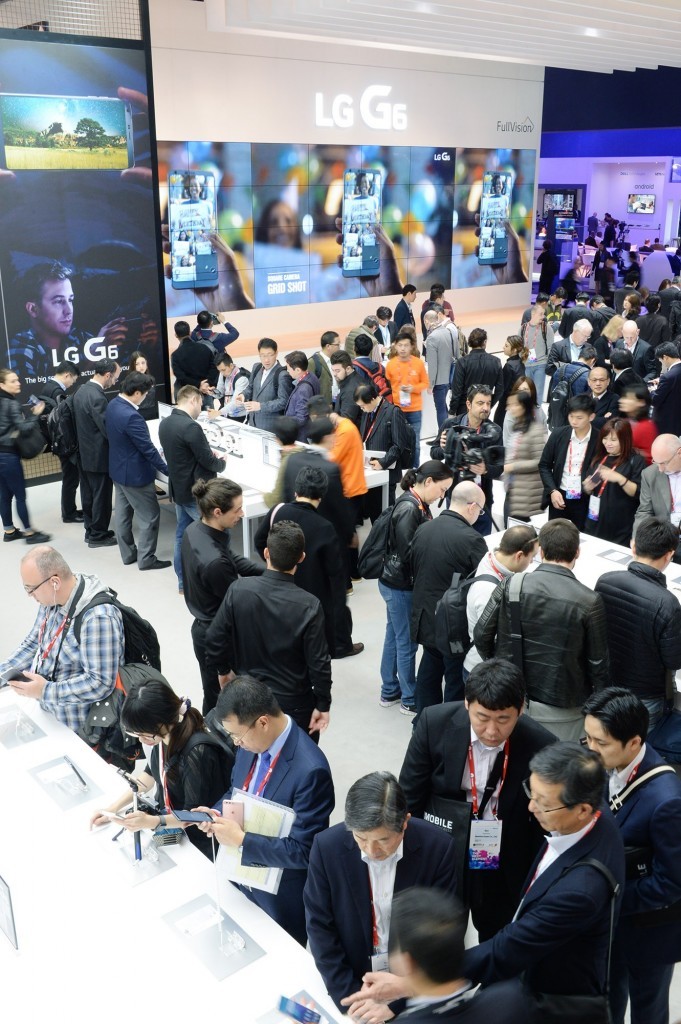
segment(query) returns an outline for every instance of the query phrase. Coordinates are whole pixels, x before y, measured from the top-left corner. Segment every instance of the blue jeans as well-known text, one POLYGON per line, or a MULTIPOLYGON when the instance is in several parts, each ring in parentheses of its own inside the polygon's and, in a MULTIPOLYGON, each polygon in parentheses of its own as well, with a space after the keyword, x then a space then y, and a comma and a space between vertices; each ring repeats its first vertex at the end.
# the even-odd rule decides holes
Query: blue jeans
POLYGON ((173 564, 178 580, 178 585, 179 589, 183 589, 183 582, 181 558, 181 544, 183 535, 188 525, 192 522, 200 519, 200 513, 195 503, 190 505, 184 505, 176 503, 175 507, 177 522, 175 539, 173 564))
POLYGON ((436 413, 437 422, 438 440, 444 422, 448 416, 447 404, 446 400, 449 389, 449 384, 438 384, 433 386, 433 397, 436 413))
POLYGON ((444 656, 436 649, 424 646, 416 683, 416 708, 419 713, 426 707, 443 703, 442 680, 445 679, 444 696, 445 703, 463 699, 463 684, 462 675, 464 655, 444 656))
POLYGON ((546 363, 539 364, 527 362, 524 367, 524 375, 533 380, 537 391, 537 402, 540 406, 544 400, 544 392, 546 376, 546 363))
POLYGON ((415 658, 417 645, 410 640, 410 622, 413 594, 411 590, 400 590, 387 586, 379 579, 378 584, 379 591, 386 604, 387 616, 385 637, 380 667, 382 699, 391 699, 400 694, 402 703, 410 707, 414 706, 415 678, 415 658))
POLYGON ((418 468, 421 462, 420 449, 420 440, 422 417, 422 411, 412 412, 404 411, 405 420, 413 427, 415 434, 414 468, 418 468))
POLYGON ((8 531, 12 530, 14 526, 12 510, 12 498, 16 500, 18 515, 25 529, 30 531, 31 527, 26 501, 26 491, 23 470, 20 458, 17 454, 10 452, 0 452, 0 513, 4 529, 8 531))

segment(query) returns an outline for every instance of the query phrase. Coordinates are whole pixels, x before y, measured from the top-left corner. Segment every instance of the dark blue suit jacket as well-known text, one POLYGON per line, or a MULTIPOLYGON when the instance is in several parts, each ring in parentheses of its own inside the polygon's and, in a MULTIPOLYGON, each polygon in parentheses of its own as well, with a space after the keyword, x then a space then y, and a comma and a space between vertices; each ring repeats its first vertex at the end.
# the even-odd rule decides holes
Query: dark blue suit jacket
MULTIPOLYGON (((371 969, 372 939, 371 901, 368 868, 352 835, 342 822, 317 836, 313 844, 304 896, 309 943, 316 964, 333 999, 339 1007, 342 998, 360 990, 362 975, 371 969)), ((411 818, 404 833, 403 855, 396 867, 394 893, 415 886, 438 887, 454 894, 456 886, 456 866, 451 837, 433 824, 411 818)))
MULTIPOLYGON (((637 788, 613 815, 626 847, 651 847, 653 851, 652 870, 650 876, 626 882, 617 934, 617 943, 622 945, 626 953, 642 966, 681 961, 681 926, 678 921, 651 927, 636 926, 636 915, 660 909, 681 899, 681 783, 675 773, 671 772, 654 777, 637 788)), ((637 778, 650 769, 667 764, 648 744, 637 778)))
POLYGON ((458 1024, 480 1024, 484 1021, 496 1024, 527 1024, 531 1011, 521 986, 515 982, 506 982, 481 990, 474 994, 468 993, 462 997, 429 1004, 413 1009, 409 1009, 404 1016, 398 1013, 397 1020, 409 1024, 416 1022, 420 1024, 436 1024, 440 1021, 454 1021, 458 1024))
POLYGON ((582 860, 592 858, 604 864, 623 887, 624 881, 624 851, 619 831, 609 811, 605 809, 592 829, 578 842, 559 857, 530 885, 546 847, 541 850, 528 876, 526 890, 515 919, 491 939, 464 953, 463 975, 485 985, 519 976, 523 971, 527 985, 536 992, 581 995, 600 994, 604 988, 610 920, 610 887, 601 873, 587 865, 564 874, 566 868, 582 860))
MULTIPOLYGON (((289 837, 280 839, 248 833, 243 842, 242 864, 246 866, 263 866, 284 868, 277 895, 241 888, 249 898, 259 906, 295 939, 305 946, 306 937, 303 895, 311 847, 316 834, 327 828, 335 800, 330 768, 327 760, 321 749, 292 721, 291 730, 262 795, 266 799, 292 808, 297 815, 289 837)), ((233 789, 241 789, 257 755, 240 748, 237 753, 231 781, 233 789)))
POLYGON ((670 433, 678 435, 681 431, 681 364, 675 364, 667 373, 662 375, 656 390, 652 395, 653 419, 660 433, 670 433))
POLYGON ((137 408, 130 402, 119 395, 108 404, 106 411, 106 427, 109 444, 109 475, 114 482, 131 487, 142 487, 152 482, 155 478, 157 470, 167 476, 168 467, 151 441, 147 424, 137 408))

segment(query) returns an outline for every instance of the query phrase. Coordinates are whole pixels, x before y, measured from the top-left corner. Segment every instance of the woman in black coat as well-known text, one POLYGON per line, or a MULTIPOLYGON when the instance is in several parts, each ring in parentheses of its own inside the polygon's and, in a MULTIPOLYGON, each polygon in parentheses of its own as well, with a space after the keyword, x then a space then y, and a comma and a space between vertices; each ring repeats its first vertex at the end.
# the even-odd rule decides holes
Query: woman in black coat
MULTIPOLYGON (((36 427, 34 422, 24 417, 19 402, 21 383, 17 374, 10 369, 0 369, 0 514, 3 525, 5 542, 23 539, 29 544, 47 543, 51 535, 32 529, 26 501, 26 489, 22 463, 16 447, 16 436, 20 433, 31 433, 36 427), (18 515, 24 527, 23 531, 16 528, 13 520, 12 501, 16 501, 18 515)), ((32 407, 33 416, 38 416, 45 410, 45 404, 40 402, 32 407)))
POLYGON ((641 473, 646 467, 645 459, 634 450, 631 425, 628 420, 618 417, 608 421, 601 430, 599 447, 592 463, 589 474, 583 482, 583 488, 590 496, 589 507, 585 527, 585 533, 628 547, 632 536, 634 519, 639 503, 641 473))
POLYGON ((525 347, 523 339, 518 335, 508 336, 502 351, 508 357, 502 368, 503 380, 503 392, 499 399, 493 421, 502 427, 505 417, 507 399, 516 381, 525 374, 525 365, 530 354, 529 349, 525 347))

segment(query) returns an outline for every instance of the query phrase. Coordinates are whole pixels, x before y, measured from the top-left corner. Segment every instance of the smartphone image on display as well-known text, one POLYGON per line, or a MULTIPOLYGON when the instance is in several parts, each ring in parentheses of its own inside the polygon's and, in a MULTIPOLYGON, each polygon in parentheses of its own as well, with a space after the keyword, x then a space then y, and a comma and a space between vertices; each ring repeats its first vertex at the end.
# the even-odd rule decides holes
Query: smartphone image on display
POLYGON ((502 265, 508 262, 508 240, 506 223, 509 217, 511 205, 512 177, 508 172, 487 172, 483 175, 483 186, 479 218, 479 226, 480 230, 478 260, 479 265, 502 265))
POLYGON ((345 169, 344 176, 342 215, 342 273, 344 277, 365 277, 378 276, 380 269, 380 253, 376 227, 381 224, 382 201, 382 176, 379 170, 345 169))
POLYGON ((129 104, 115 97, 83 97, 0 93, 0 130, 1 134, 0 161, 2 167, 11 170, 122 170, 134 165, 132 114, 129 104))
POLYGON ((279 1005, 279 1011, 300 1024, 317 1024, 321 1019, 321 1015, 317 1012, 312 1010, 300 1003, 282 996, 279 1005))
POLYGON ((217 255, 213 241, 217 220, 215 178, 211 172, 198 171, 194 172, 172 171, 169 175, 169 195, 168 216, 171 254, 171 282, 174 289, 193 288, 215 288, 218 284, 218 272, 217 255))
POLYGON ((177 820, 187 823, 212 822, 213 820, 212 816, 205 812, 178 810, 173 810, 172 813, 177 820))

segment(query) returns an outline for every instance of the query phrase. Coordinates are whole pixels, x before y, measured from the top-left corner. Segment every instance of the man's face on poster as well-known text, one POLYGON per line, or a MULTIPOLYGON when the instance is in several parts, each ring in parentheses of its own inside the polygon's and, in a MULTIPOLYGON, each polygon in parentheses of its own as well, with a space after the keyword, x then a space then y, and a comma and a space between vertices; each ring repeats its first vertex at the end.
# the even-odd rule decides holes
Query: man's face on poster
POLYGON ((71 281, 67 279, 48 280, 42 287, 41 296, 38 302, 27 302, 26 307, 27 311, 34 322, 34 328, 40 335, 60 335, 65 336, 69 334, 73 323, 74 295, 71 281))

